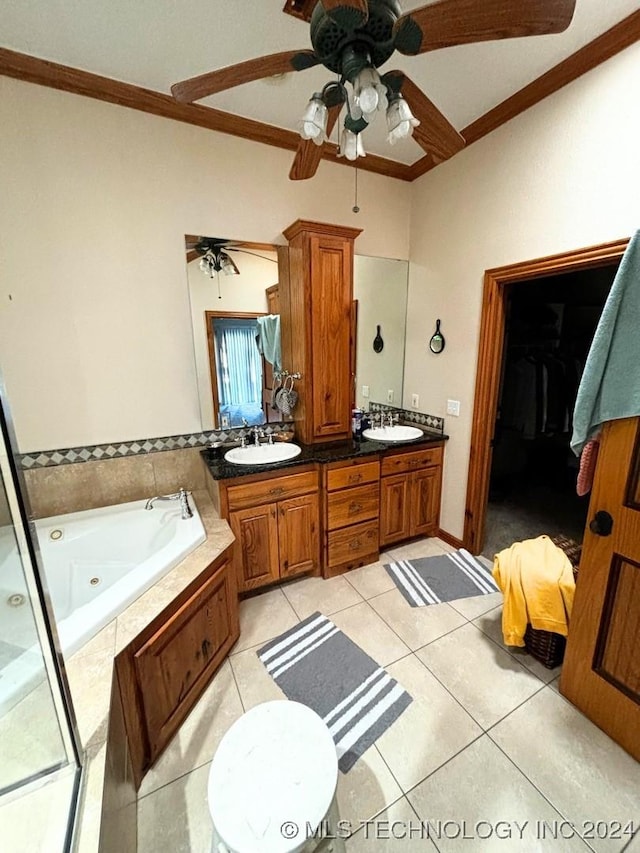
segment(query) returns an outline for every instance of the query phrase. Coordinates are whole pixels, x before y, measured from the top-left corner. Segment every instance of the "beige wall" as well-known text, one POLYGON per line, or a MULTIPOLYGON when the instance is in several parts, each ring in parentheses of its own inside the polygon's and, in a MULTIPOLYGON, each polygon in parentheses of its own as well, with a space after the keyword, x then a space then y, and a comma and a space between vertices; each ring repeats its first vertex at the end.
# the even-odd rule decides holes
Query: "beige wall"
POLYGON ((453 535, 462 536, 483 278, 486 269, 630 236, 640 227, 640 98, 640 45, 635 45, 510 122, 415 183, 411 216, 411 257, 404 398, 407 407, 413 393, 420 393, 420 409, 445 416, 447 397, 462 401, 460 418, 446 417, 446 430, 452 436, 446 451, 441 525, 453 535), (443 354, 435 357, 426 346, 439 317, 447 345, 443 354))
POLYGON ((0 184, 3 196, 0 211, 2 290, 0 294, 0 358, 21 452, 198 431, 200 419, 184 261, 184 233, 230 236, 261 242, 282 242, 281 230, 300 217, 364 228, 355 245, 358 253, 408 259, 410 184, 366 173, 359 175, 359 214, 353 214, 353 170, 323 162, 314 181, 292 182, 287 179, 292 153, 100 102, 0 77, 0 184))

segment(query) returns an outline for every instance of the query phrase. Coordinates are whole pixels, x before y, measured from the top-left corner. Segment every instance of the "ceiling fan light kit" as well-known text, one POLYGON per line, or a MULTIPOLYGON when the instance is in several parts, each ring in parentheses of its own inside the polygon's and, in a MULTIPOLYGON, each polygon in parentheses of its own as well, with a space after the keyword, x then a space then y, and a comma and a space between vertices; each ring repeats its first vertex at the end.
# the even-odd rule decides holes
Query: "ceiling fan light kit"
POLYGON ((217 273, 222 271, 225 275, 239 275, 239 270, 227 253, 219 249, 208 249, 200 260, 199 266, 202 272, 213 279, 217 273))
POLYGON ((299 124, 299 132, 302 139, 307 140, 311 140, 317 145, 322 145, 326 138, 328 111, 327 107, 323 100, 321 93, 315 93, 308 103, 305 111, 299 124))
POLYGON ((575 10, 576 0, 437 0, 403 14, 398 0, 318 0, 310 17, 310 34, 313 50, 288 51, 251 60, 184 80, 171 87, 176 100, 191 102, 230 88, 281 73, 302 72, 319 64, 339 76, 311 97, 299 126, 301 139, 290 175, 296 181, 314 176, 323 154, 319 151, 312 155, 313 145, 321 146, 331 132, 341 108, 347 108, 338 155, 354 160, 365 155, 361 134, 378 111, 385 110, 390 145, 407 137, 421 124, 413 139, 437 162, 451 157, 464 146, 464 139, 442 113, 402 70, 389 71, 381 76, 377 70, 396 52, 411 56, 448 47, 486 41, 564 32, 570 24, 575 10), (347 91, 346 82, 352 87, 352 95, 347 91))

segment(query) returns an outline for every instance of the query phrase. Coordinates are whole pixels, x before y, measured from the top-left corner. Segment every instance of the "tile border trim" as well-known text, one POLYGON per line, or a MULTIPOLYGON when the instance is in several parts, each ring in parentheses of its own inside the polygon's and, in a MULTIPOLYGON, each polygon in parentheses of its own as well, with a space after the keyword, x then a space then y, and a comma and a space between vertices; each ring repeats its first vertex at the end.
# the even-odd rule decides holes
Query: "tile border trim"
MULTIPOLYGON (((36 451, 17 455, 18 466, 24 470, 31 470, 48 467, 134 456, 166 451, 193 448, 202 448, 215 441, 226 442, 239 442, 242 436, 249 432, 250 428, 240 428, 225 430, 216 430, 154 438, 150 438, 50 450, 36 451)), ((418 424, 430 430, 440 433, 444 433, 444 419, 436 416, 379 403, 370 403, 369 411, 396 411, 402 420, 418 424)), ((266 434, 286 431, 290 431, 293 425, 289 422, 269 423, 262 427, 266 434)))
MULTIPOLYGON (((27 470, 86 462, 128 457, 172 450, 195 448, 202 448, 215 441, 228 442, 239 442, 242 435, 247 435, 247 428, 205 431, 197 433, 181 434, 157 438, 151 438, 50 450, 36 451, 18 455, 17 460, 20 468, 27 470)), ((292 430, 292 425, 285 423, 272 423, 262 426, 266 434, 292 430)))

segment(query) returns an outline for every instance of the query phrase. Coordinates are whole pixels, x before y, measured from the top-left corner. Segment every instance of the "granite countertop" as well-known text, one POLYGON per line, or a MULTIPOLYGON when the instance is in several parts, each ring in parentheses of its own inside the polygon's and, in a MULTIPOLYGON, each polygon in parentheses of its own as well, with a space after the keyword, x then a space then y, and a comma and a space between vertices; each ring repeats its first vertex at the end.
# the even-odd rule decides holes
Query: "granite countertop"
POLYGON ((288 469, 311 463, 327 463, 358 458, 411 448, 419 448, 425 445, 448 440, 449 436, 439 432, 423 429, 423 436, 411 441, 395 442, 374 441, 366 439, 352 439, 348 441, 314 445, 301 445, 302 451, 297 457, 277 463, 256 465, 238 465, 224 460, 224 453, 232 446, 222 447, 215 451, 207 449, 202 451, 203 458, 214 480, 221 480, 259 473, 288 469))

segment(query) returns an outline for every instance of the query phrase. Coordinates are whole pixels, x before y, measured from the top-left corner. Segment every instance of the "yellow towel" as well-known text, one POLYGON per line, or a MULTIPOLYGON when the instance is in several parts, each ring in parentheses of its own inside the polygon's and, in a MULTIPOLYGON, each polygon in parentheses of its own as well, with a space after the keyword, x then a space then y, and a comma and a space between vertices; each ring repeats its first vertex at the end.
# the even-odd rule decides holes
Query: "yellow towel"
POLYGON ((511 646, 524 646, 524 636, 528 622, 535 629, 548 631, 567 636, 573 601, 575 585, 571 563, 563 551, 554 544, 547 535, 516 543, 494 556, 493 576, 504 595, 502 624, 504 643, 511 646))

